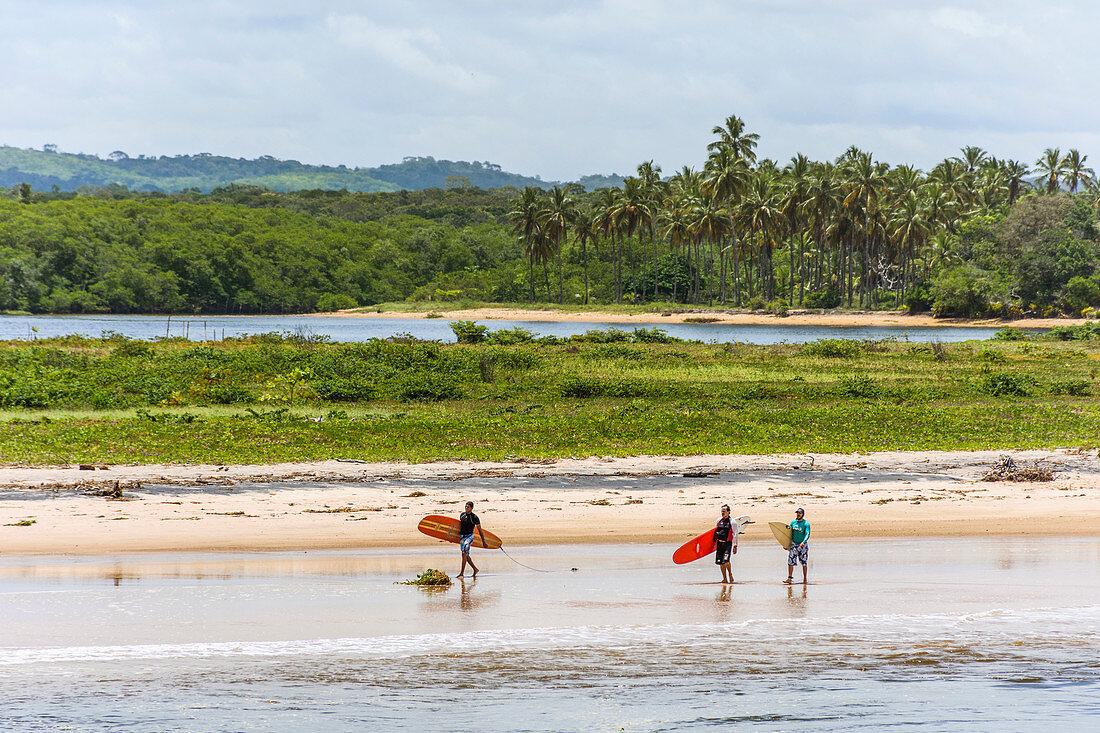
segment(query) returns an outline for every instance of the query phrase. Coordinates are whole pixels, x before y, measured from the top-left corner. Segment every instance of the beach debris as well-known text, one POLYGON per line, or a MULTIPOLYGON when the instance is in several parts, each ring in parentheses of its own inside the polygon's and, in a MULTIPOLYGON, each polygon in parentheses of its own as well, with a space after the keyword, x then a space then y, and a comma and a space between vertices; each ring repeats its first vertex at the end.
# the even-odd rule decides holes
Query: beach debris
POLYGON ((124 494, 124 491, 131 491, 142 490, 144 486, 139 482, 133 481, 124 483, 118 480, 107 482, 104 487, 90 492, 95 496, 101 496, 113 501, 129 501, 136 500, 136 497, 129 497, 124 494))
POLYGON ((15 526, 22 527, 31 526, 35 524, 37 520, 31 519, 26 519, 17 522, 5 524, 4 526, 15 526))
POLYGON ((720 472, 716 470, 703 470, 699 471, 683 472, 681 475, 686 478, 707 478, 717 476, 720 472))
POLYGON ((446 573, 440 570, 428 568, 413 579, 404 581, 398 581, 397 584, 413 585, 425 587, 429 587, 444 588, 452 585, 452 580, 446 573))
POLYGON ((1008 455, 1002 455, 993 463, 991 468, 982 476, 981 481, 1035 482, 1053 481, 1056 472, 1049 466, 1038 460, 1030 462, 1022 462, 1018 464, 1008 455))

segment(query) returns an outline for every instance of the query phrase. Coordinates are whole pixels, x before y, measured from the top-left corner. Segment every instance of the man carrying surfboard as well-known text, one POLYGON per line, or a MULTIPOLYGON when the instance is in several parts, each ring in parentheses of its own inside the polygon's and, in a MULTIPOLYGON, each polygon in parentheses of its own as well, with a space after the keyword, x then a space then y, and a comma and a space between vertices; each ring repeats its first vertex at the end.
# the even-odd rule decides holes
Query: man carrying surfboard
POLYGON ((736 540, 737 532, 730 518, 730 507, 724 504, 721 508, 721 517, 718 521, 714 531, 715 549, 715 562, 719 567, 722 573, 722 583, 734 583, 730 561, 731 555, 737 552, 736 540))
POLYGON ((474 530, 476 529, 481 538, 482 545, 486 544, 479 518, 473 512, 473 502, 469 501, 465 504, 465 511, 459 515, 459 545, 462 559, 460 571, 457 577, 463 577, 467 564, 473 569, 472 577, 476 577, 478 570, 477 566, 473 563, 470 552, 474 538, 474 530))
POLYGON ((796 563, 801 562, 803 574, 803 584, 807 584, 808 540, 810 533, 810 523, 804 519, 804 511, 801 507, 796 512, 796 519, 788 525, 791 531, 791 539, 789 547, 788 566, 788 577, 784 582, 790 585, 793 581, 793 574, 796 563))

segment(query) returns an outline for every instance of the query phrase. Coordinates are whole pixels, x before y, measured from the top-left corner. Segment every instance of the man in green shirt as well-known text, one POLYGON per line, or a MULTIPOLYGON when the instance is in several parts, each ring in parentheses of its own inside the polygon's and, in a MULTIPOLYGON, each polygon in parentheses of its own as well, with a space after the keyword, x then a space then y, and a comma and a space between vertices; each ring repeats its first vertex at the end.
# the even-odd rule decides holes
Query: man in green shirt
POLYGON ((796 563, 801 562, 803 574, 803 584, 807 584, 808 540, 810 533, 810 523, 804 519, 804 511, 801 507, 796 512, 796 519, 788 525, 792 534, 789 550, 788 565, 788 577, 784 582, 790 585, 793 581, 793 574, 796 563))

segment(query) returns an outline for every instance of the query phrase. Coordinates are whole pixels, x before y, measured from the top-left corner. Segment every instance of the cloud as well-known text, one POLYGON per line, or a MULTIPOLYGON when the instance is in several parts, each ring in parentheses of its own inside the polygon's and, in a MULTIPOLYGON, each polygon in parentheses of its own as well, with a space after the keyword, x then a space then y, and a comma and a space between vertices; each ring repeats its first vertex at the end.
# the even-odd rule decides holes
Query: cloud
POLYGON ((384 26, 359 15, 341 15, 333 13, 328 16, 328 24, 339 43, 349 48, 367 51, 398 69, 419 78, 460 92, 475 93, 491 89, 495 82, 492 76, 474 71, 444 60, 449 52, 438 33, 432 29, 425 27, 409 29, 384 26))

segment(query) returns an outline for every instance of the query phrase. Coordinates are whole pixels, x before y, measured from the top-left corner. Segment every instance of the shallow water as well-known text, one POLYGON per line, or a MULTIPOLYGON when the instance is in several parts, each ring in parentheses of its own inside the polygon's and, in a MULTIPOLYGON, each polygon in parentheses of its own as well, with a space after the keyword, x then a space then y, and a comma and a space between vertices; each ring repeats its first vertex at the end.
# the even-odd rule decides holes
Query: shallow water
POLYGON ((1051 538, 815 543, 810 586, 784 587, 785 553, 774 544, 743 544, 732 565, 739 582, 730 588, 712 583, 719 571, 708 560, 674 567, 671 546, 516 547, 511 554, 544 573, 521 568, 499 553, 481 553, 482 575, 441 592, 394 584, 430 566, 455 570, 455 554, 434 548, 414 552, 290 553, 219 556, 153 555, 104 559, 8 559, 0 564, 0 650, 0 727, 7 730, 170 731, 342 731, 356 728, 397 730, 612 731, 851 729, 1016 730, 1021 722, 1062 721, 1089 730, 1100 716, 1100 540, 1051 538))
MULTIPOLYGON (((97 337, 109 332, 117 332, 131 338, 150 340, 167 336, 188 338, 196 341, 270 332, 285 332, 328 337, 336 342, 359 342, 407 333, 421 339, 454 342, 455 338, 447 319, 369 318, 326 316, 206 316, 199 317, 120 315, 73 316, 0 316, 0 339, 31 339, 74 334, 97 337)), ((655 316, 653 322, 640 327, 659 328, 674 337, 717 343, 736 342, 760 344, 803 343, 824 338, 875 339, 893 338, 917 342, 948 342, 989 339, 1000 329, 995 327, 907 326, 794 326, 778 323, 765 325, 694 324, 663 323, 655 316)), ((538 335, 570 336, 590 330, 631 330, 640 325, 606 322, 559 322, 490 320, 481 322, 492 330, 524 328, 538 335)))

